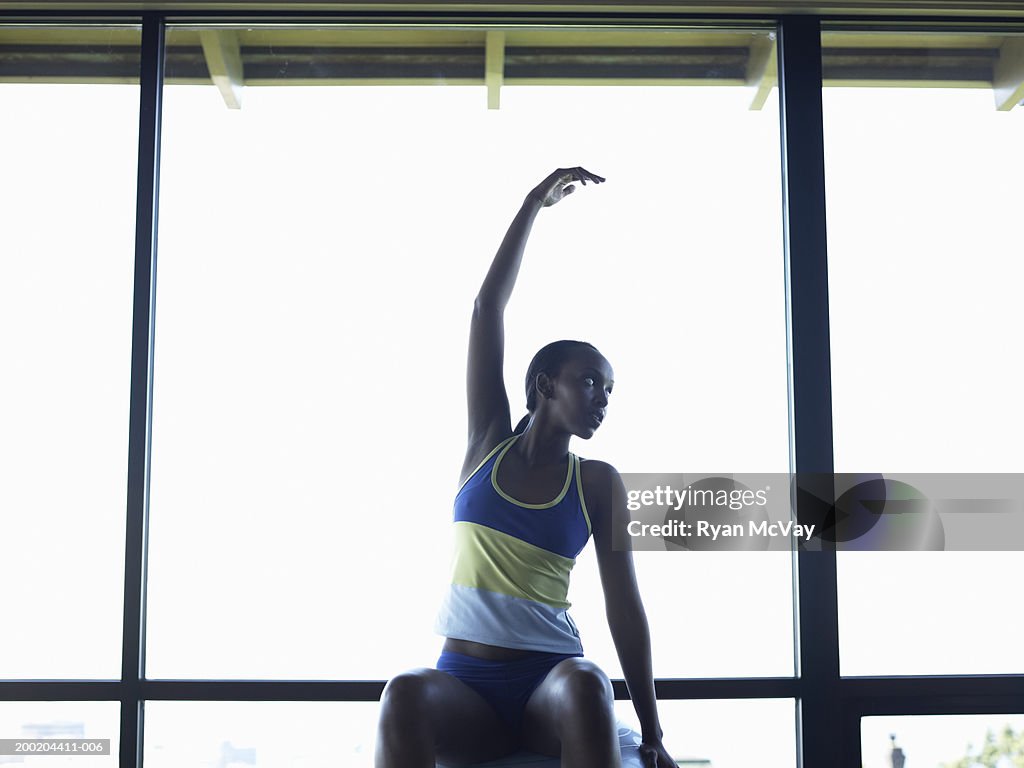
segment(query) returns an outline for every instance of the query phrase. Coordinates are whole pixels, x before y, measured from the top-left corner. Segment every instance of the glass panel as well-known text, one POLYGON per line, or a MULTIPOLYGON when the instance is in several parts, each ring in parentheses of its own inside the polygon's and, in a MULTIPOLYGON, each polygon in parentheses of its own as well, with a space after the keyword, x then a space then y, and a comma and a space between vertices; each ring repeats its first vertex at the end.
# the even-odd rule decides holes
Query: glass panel
POLYGON ((379 706, 376 702, 201 702, 149 701, 145 705, 144 765, 148 768, 176 768, 182 765, 254 765, 260 768, 310 768, 327 765, 340 765, 349 768, 370 768, 373 764, 373 752, 379 706))
POLYGON ((5 374, 0 378, 0 586, 5 620, 0 635, 0 678, 112 678, 120 676, 136 182, 139 113, 138 76, 139 29, 0 27, 0 169, 0 212, 0 356, 5 374))
MULTIPOLYGON (((1024 203, 1024 191, 1009 171, 1019 151, 1024 113, 1012 96, 1024 80, 1021 35, 831 32, 823 35, 825 85, 824 95, 835 470, 862 473, 967 473, 1024 471, 1024 454, 1019 437, 1024 424, 1024 406, 1018 392, 1024 365, 1016 353, 1022 316, 1019 295, 1024 273, 1014 222, 1024 203)), ((841 552, 839 560, 841 668, 844 675, 1024 672, 1014 633, 985 629, 1003 623, 1008 605, 1019 603, 1020 552, 841 552)))
POLYGON ((862 768, 899 768, 915 766, 935 766, 939 768, 973 768, 977 766, 1007 766, 1018 764, 1024 754, 1024 715, 999 715, 878 716, 861 718, 862 768), (978 759, 983 750, 987 753, 985 761, 978 759))
POLYGON ((88 765, 100 768, 116 768, 119 763, 120 708, 119 702, 101 701, 79 701, 75 702, 55 701, 2 701, 0 705, 0 740, 17 739, 13 750, 4 749, 0 754, 0 764, 47 768, 88 765), (92 750, 101 745, 107 751, 99 753, 92 750))
MULTIPOLYGON (((433 665, 441 642, 430 630, 448 578, 451 505, 464 452, 466 338, 472 302, 495 249, 526 192, 554 167, 582 162, 609 179, 539 216, 507 320, 506 373, 516 422, 523 407, 522 376, 535 350, 555 338, 589 338, 611 359, 619 381, 607 424, 591 442, 572 449, 609 460, 623 471, 788 471, 784 289, 781 254, 777 105, 771 91, 771 37, 758 31, 504 31, 505 79, 497 110, 489 110, 484 76, 487 30, 218 29, 174 28, 169 32, 163 156, 154 414, 147 673, 153 677, 386 678, 409 666, 433 665), (218 55, 235 67, 211 88, 203 57, 216 72, 218 55)), ((792 675, 790 558, 642 553, 637 564, 655 635, 657 675, 792 675), (715 589, 688 596, 686 617, 679 612, 681 591, 712 576, 715 589), (753 634, 764 640, 755 649, 733 640, 753 634)), ((571 595, 589 654, 616 677, 592 555, 585 554, 571 595)))
MULTIPOLYGON (((143 760, 148 768, 160 768, 189 764, 279 766, 342 765, 353 768, 372 765, 379 703, 373 702, 187 702, 147 701, 143 760)), ((795 712, 793 700, 753 700, 663 701, 658 704, 667 747, 681 766, 708 766, 732 768, 754 765, 770 768, 793 768, 795 764, 795 712), (736 738, 736 723, 742 723, 744 738, 736 738)), ((615 710, 622 726, 636 728, 635 714, 629 701, 618 701, 615 710)))
MULTIPOLYGON (((790 699, 751 699, 745 700, 666 700, 658 702, 659 715, 664 733, 663 744, 681 768, 700 766, 707 768, 746 768, 753 766, 768 768, 796 768, 796 719, 795 702, 790 699)), ((637 720, 630 701, 616 701, 615 710, 621 722, 637 729, 637 720)))

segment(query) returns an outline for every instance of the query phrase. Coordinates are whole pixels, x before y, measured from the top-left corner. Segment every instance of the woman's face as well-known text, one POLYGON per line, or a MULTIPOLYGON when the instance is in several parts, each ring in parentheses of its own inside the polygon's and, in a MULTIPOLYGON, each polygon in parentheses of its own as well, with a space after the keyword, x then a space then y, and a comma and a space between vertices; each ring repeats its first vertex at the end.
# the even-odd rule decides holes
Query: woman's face
POLYGON ((563 365, 557 376, 551 379, 553 397, 548 400, 549 407, 553 410, 552 416, 558 418, 566 430, 583 439, 588 439, 594 435, 604 419, 613 385, 614 372, 606 359, 599 352, 581 347, 563 365))

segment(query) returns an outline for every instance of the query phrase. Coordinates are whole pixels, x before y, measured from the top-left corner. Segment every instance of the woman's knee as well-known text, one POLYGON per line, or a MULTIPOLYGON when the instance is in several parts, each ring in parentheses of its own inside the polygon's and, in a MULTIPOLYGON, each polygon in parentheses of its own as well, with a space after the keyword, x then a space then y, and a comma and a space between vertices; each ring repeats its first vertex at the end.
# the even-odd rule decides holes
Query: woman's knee
POLYGON ((576 706, 587 704, 610 709, 614 700, 614 692, 610 681, 606 674, 596 665, 589 661, 582 659, 575 659, 565 662, 566 666, 562 671, 564 676, 562 681, 566 692, 576 706))
POLYGON ((597 665, 583 659, 571 659, 560 663, 545 682, 536 699, 532 699, 527 708, 527 725, 532 734, 528 737, 532 749, 550 754, 557 754, 559 749, 579 750, 582 745, 601 745, 602 750, 611 748, 615 731, 614 692, 607 676, 597 665))
POLYGON ((430 681, 429 674, 432 670, 424 669, 417 669, 397 675, 386 684, 381 696, 381 717, 421 717, 428 705, 430 681))

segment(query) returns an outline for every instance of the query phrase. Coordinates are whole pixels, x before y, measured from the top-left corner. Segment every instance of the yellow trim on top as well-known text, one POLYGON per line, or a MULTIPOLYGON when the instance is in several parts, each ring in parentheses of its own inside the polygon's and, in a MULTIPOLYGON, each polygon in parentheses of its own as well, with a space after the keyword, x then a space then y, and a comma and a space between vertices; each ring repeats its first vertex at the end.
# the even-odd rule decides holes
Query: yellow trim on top
POLYGON ((583 491, 582 476, 580 465, 580 460, 578 456, 574 456, 576 464, 576 473, 577 487, 580 504, 588 529, 588 536, 593 534, 591 522, 587 509, 583 491))
POLYGON ((460 486, 457 493, 461 491, 462 489, 475 475, 494 455, 497 452, 508 443, 518 436, 514 434, 498 443, 481 461, 460 486))
POLYGON ((565 483, 557 497, 550 502, 538 504, 524 503, 506 494, 499 486, 497 482, 497 474, 501 460, 520 435, 516 434, 502 450, 491 469, 491 482, 494 489, 502 498, 521 507, 531 509, 544 509, 554 507, 563 500, 571 484, 575 456, 570 453, 565 483))

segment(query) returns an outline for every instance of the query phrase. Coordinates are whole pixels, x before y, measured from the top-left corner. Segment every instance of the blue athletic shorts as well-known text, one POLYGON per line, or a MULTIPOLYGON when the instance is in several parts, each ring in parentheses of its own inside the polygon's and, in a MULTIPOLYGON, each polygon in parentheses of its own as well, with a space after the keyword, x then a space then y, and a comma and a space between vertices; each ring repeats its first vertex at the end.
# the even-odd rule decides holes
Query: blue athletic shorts
POLYGON ((519 735, 525 707, 531 695, 551 670, 563 660, 583 656, 579 654, 533 653, 520 659, 508 660, 489 660, 443 650, 437 662, 436 668, 453 676, 480 694, 494 709, 515 735, 519 735))

